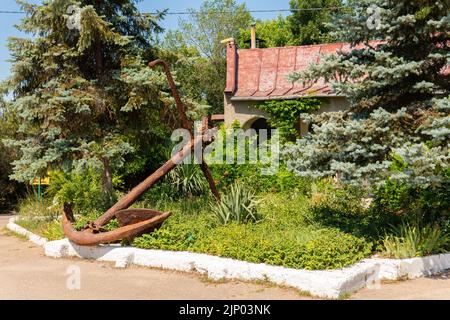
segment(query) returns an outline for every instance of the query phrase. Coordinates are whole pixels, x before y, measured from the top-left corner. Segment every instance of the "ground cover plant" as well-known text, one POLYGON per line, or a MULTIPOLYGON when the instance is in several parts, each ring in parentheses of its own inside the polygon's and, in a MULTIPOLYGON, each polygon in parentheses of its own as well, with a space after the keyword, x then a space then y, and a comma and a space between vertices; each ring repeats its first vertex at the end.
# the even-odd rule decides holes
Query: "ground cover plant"
POLYGON ((313 221, 310 215, 310 206, 308 198, 301 195, 284 195, 280 193, 261 196, 260 202, 255 208, 259 218, 255 221, 233 220, 224 224, 222 218, 211 212, 206 204, 211 200, 199 200, 203 205, 201 210, 183 210, 180 204, 176 204, 172 209, 175 213, 158 231, 135 239, 133 245, 143 248, 197 252, 238 259, 251 262, 272 264, 295 268, 318 269, 329 269, 347 266, 369 255, 372 250, 372 245, 362 237, 357 237, 341 231, 335 228, 325 227, 313 221))

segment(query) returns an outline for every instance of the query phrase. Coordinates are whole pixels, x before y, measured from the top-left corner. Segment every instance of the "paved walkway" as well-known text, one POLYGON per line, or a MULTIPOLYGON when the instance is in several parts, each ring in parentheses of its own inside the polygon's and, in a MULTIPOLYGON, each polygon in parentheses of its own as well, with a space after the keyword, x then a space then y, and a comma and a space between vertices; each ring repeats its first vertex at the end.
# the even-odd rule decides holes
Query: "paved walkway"
MULTIPOLYGON (((0 215, 0 299, 156 299, 310 299, 300 295, 296 290, 235 281, 223 283, 212 283, 198 275, 143 268, 132 266, 124 270, 114 268, 112 264, 101 262, 94 262, 78 259, 52 259, 44 256, 42 248, 36 246, 29 242, 7 234, 3 228, 6 224, 9 217, 4 215, 0 215), (68 279, 67 270, 74 265, 81 269, 81 290, 68 290, 66 284, 68 279)), ((364 289, 352 295, 350 299, 450 299, 450 271, 437 277, 387 283, 383 283, 379 289, 364 289)))
POLYGON ((383 283, 379 289, 364 289, 351 296, 351 299, 368 300, 450 300, 450 271, 449 271, 437 276, 404 281, 399 281, 388 283, 383 283))

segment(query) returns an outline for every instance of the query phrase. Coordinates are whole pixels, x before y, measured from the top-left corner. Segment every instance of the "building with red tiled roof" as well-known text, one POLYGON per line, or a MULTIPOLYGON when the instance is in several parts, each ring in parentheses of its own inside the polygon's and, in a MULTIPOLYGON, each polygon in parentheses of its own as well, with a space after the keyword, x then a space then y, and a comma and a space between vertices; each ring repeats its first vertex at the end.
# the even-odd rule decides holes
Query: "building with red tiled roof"
MULTIPOLYGON (((260 128, 268 117, 266 113, 256 108, 261 101, 279 99, 293 99, 312 96, 320 99, 324 102, 319 112, 343 110, 350 106, 344 95, 332 91, 330 85, 322 80, 310 85, 305 85, 300 82, 293 83, 287 80, 287 76, 292 72, 306 70, 310 64, 319 63, 320 56, 350 50, 350 43, 339 43, 270 48, 237 49, 234 39, 228 39, 227 48, 227 75, 225 93, 225 124, 230 125, 237 119, 245 130, 255 125, 260 128)), ((303 133, 307 128, 301 124, 300 128, 303 133)))

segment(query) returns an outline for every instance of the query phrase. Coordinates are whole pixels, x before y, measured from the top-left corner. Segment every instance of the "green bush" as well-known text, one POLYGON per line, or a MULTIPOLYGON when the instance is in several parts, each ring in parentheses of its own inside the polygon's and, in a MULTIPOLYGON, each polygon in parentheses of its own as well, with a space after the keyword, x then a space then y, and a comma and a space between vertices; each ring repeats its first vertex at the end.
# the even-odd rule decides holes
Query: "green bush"
POLYGON ((271 237, 264 232, 260 233, 258 228, 252 230, 236 224, 225 227, 216 228, 206 237, 202 238, 194 249, 195 251, 257 263, 264 263, 272 265, 279 265, 292 268, 315 270, 340 268, 351 264, 371 254, 371 246, 362 239, 334 230, 325 229, 316 233, 313 238, 305 243, 299 242, 292 238, 285 238, 279 233, 271 237))
POLYGON ((252 188, 256 193, 261 194, 277 192, 299 192, 305 194, 310 194, 312 184, 310 179, 299 177, 287 170, 285 166, 281 165, 278 171, 273 175, 262 175, 261 172, 262 165, 249 165, 251 164, 233 165, 224 164, 222 165, 212 165, 211 168, 212 174, 214 179, 218 184, 219 189, 225 189, 237 181, 252 188))
POLYGON ((399 183, 392 181, 387 180, 383 186, 379 187, 376 192, 375 205, 380 209, 387 213, 394 215, 403 215, 405 212, 405 208, 409 207, 410 198, 409 191, 410 191, 407 185, 403 183, 399 183))
POLYGON ((133 245, 141 248, 152 249, 157 249, 177 251, 193 250, 197 241, 203 237, 212 229, 216 227, 216 224, 212 216, 204 215, 187 215, 175 214, 163 223, 163 227, 150 234, 145 234, 142 236, 135 239, 133 245))
POLYGON ((450 235, 446 233, 440 228, 436 226, 427 225, 423 227, 410 225, 406 222, 398 227, 394 227, 391 234, 386 235, 382 241, 385 255, 396 258, 410 258, 446 252, 449 248, 450 244, 450 235))
POLYGON ((448 178, 444 183, 433 187, 425 185, 418 187, 411 186, 407 184, 388 180, 384 185, 378 188, 375 195, 374 210, 386 215, 400 217, 413 223, 430 224, 438 223, 445 226, 450 219, 450 179, 448 178))
POLYGON ((211 202, 210 207, 212 211, 216 216, 220 224, 227 224, 232 221, 243 223, 250 221, 254 222, 258 220, 256 209, 257 201, 254 192, 237 183, 230 187, 229 191, 222 195, 220 201, 211 202))
POLYGON ((6 110, 2 109, 1 98, 0 99, 0 213, 4 210, 11 210, 18 202, 20 198, 26 191, 25 184, 12 180, 8 177, 12 174, 12 169, 11 162, 17 158, 18 154, 17 150, 12 148, 8 148, 4 145, 2 140, 5 138, 10 138, 15 131, 17 125, 12 116, 8 114, 6 110))
POLYGON ((366 207, 363 201, 366 194, 363 189, 346 185, 342 186, 335 186, 332 182, 325 180, 318 183, 310 202, 310 209, 314 220, 321 225, 334 228, 338 228, 344 232, 353 234, 357 236, 361 236, 373 238, 377 238, 389 224, 393 222, 390 215, 383 215, 376 211, 366 207))
MULTIPOLYGON (((250 164, 249 157, 246 153, 246 162, 243 164, 226 164, 226 155, 228 150, 223 146, 222 155, 223 153, 223 163, 218 164, 211 161, 210 167, 213 178, 217 184, 219 189, 226 189, 236 182, 248 185, 257 193, 267 193, 291 191, 297 191, 305 193, 309 193, 311 188, 311 181, 297 176, 288 170, 286 166, 282 163, 274 175, 263 175, 262 170, 268 167, 262 163, 250 164)), ((236 158, 237 155, 237 143, 238 138, 229 134, 222 125, 219 132, 219 137, 216 141, 222 140, 234 139, 235 144, 234 152, 236 158)), ((249 150, 255 142, 249 138, 245 138, 245 150, 249 150)), ((207 160, 216 160, 214 150, 211 155, 207 156, 207 160)), ((240 128, 240 124, 236 123, 231 126, 234 128, 240 128)))
POLYGON ((56 205, 51 203, 49 199, 38 200, 36 195, 30 193, 28 196, 20 201, 18 209, 19 217, 17 224, 34 233, 51 240, 58 240, 64 238, 60 220, 61 208, 56 205))
POLYGON ((49 221, 43 220, 37 220, 19 219, 16 223, 26 229, 51 241, 63 239, 65 236, 62 230, 61 224, 59 220, 53 220, 49 221))
MULTIPOLYGON (((81 230, 89 223, 94 221, 98 218, 103 214, 103 212, 97 211, 90 211, 90 212, 84 215, 77 217, 76 221, 74 224, 74 228, 77 230, 81 230)), ((107 231, 111 231, 118 228, 119 226, 118 222, 116 219, 112 219, 112 220, 102 227, 107 231)))
POLYGON ((54 202, 58 204, 61 208, 65 202, 70 202, 72 205, 75 212, 86 215, 93 211, 105 211, 110 205, 110 200, 103 196, 101 189, 101 175, 93 169, 90 169, 82 173, 65 173, 61 171, 52 172, 51 183, 46 191, 46 195, 52 197, 54 202))
POLYGON ((200 197, 209 193, 209 185, 199 165, 194 163, 190 164, 182 164, 178 165, 165 176, 142 197, 145 201, 154 205, 164 205, 169 202, 177 201, 183 199, 188 199, 192 200, 196 197, 200 197))

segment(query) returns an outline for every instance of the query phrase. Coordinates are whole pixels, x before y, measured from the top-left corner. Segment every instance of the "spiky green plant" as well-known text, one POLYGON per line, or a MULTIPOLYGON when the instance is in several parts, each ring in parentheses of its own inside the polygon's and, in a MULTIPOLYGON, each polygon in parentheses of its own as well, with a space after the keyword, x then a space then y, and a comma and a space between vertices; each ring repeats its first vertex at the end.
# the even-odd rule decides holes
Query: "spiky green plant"
POLYGON ((223 224, 227 224, 232 221, 243 223, 251 221, 258 221, 258 217, 256 207, 258 203, 258 200, 254 192, 250 190, 241 184, 235 183, 230 188, 229 192, 223 195, 220 201, 216 202, 210 204, 212 212, 217 216, 219 223, 223 224))
POLYGON ((183 197, 187 197, 198 196, 204 193, 207 186, 205 177, 200 169, 199 165, 195 164, 185 164, 178 166, 167 175, 165 182, 169 183, 174 189, 177 195, 183 197))
POLYGON ((428 255, 431 254, 443 253, 448 249, 450 242, 450 236, 446 233, 436 226, 429 225, 422 227, 412 225, 405 223, 393 229, 391 235, 386 235, 383 241, 383 247, 387 256, 402 259, 428 255))

